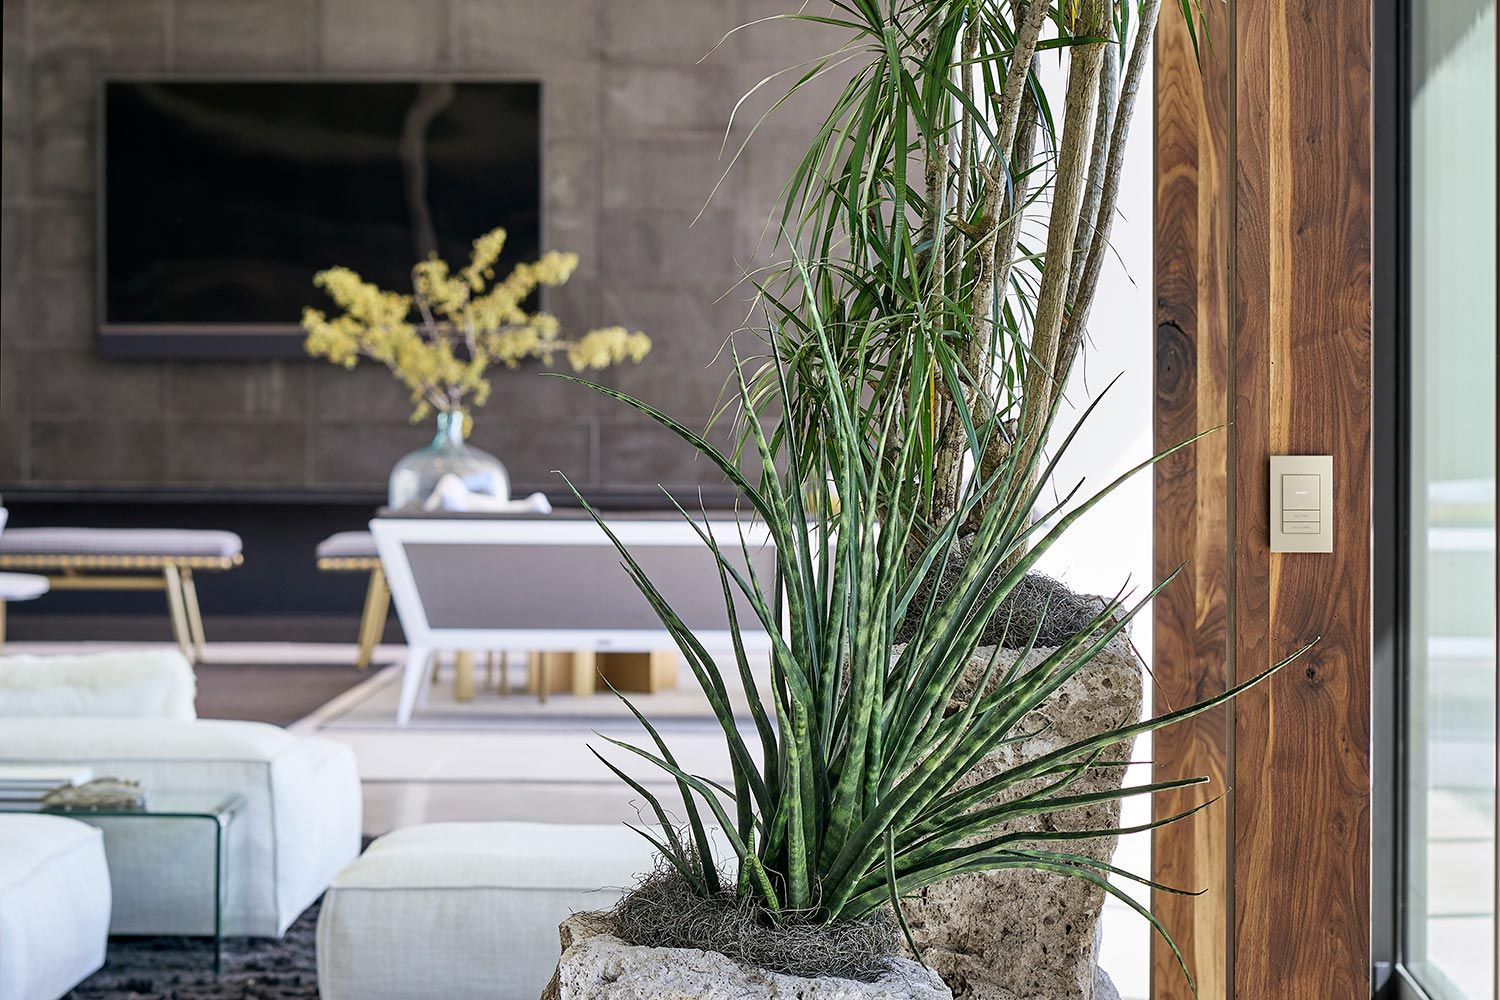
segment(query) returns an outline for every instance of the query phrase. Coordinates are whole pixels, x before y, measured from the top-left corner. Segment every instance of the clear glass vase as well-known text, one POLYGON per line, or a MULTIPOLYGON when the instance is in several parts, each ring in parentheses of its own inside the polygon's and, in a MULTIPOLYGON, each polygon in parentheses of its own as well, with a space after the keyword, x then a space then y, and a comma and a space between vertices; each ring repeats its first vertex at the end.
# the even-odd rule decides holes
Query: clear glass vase
POLYGON ((461 412, 442 412, 437 415, 437 432, 431 444, 407 455, 396 463, 389 478, 388 503, 393 510, 425 504, 446 477, 455 475, 468 493, 486 495, 505 501, 509 499, 510 485, 507 469, 497 458, 464 442, 465 418, 461 412))

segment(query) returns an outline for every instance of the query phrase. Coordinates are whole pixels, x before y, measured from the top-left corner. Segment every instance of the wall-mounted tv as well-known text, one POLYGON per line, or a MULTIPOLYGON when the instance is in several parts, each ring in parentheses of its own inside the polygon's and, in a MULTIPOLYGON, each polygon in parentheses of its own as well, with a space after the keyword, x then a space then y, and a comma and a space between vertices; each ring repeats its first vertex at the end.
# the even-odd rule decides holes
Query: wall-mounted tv
POLYGON ((500 224, 510 235, 499 267, 538 255, 540 239, 540 89, 537 83, 461 81, 106 80, 102 97, 99 294, 101 352, 119 357, 289 357, 301 354, 301 308, 324 303, 311 281, 316 270, 347 265, 386 289, 410 289, 410 265, 434 250, 455 265, 467 259, 472 239, 500 224))

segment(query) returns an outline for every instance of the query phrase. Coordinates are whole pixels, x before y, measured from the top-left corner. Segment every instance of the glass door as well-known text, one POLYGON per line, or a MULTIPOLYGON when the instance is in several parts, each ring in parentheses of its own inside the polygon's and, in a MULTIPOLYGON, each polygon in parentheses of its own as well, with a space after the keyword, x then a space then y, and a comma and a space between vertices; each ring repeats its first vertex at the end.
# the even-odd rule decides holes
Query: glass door
POLYGON ((1409 5, 1406 230, 1409 235, 1405 393, 1403 616, 1399 654, 1405 666, 1400 745, 1404 749, 1397 839, 1399 960, 1405 991, 1439 1000, 1495 1000, 1496 983, 1496 0, 1413 0, 1409 5))

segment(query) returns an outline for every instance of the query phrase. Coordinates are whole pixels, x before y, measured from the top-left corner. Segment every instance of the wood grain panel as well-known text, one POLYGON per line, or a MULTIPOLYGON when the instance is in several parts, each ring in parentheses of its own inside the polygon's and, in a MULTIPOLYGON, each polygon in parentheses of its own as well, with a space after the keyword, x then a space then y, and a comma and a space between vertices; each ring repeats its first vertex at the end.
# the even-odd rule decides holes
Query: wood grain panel
POLYGON ((1371 101, 1369 0, 1276 0, 1236 6, 1235 381, 1234 662, 1242 676, 1319 636, 1316 648, 1272 682, 1238 700, 1234 723, 1234 997, 1362 999, 1369 996, 1369 861, 1371 366, 1371 101), (1267 532, 1268 457, 1273 454, 1334 455, 1334 553, 1270 554, 1267 532))
MULTIPOLYGON (((1184 579, 1164 594, 1155 607, 1157 708, 1166 709, 1250 675, 1313 637, 1322 637, 1308 656, 1232 707, 1157 738, 1158 777, 1203 773, 1228 780, 1229 802, 1155 836, 1155 872, 1166 883, 1210 890, 1196 901, 1157 894, 1156 906, 1189 955, 1207 1000, 1363 1000, 1369 996, 1369 889, 1371 281, 1371 0, 1250 0, 1206 5, 1214 41, 1196 65, 1181 22, 1164 14, 1157 54, 1157 443, 1164 446, 1229 417, 1232 429, 1157 470, 1157 572, 1189 562, 1184 579), (1268 539, 1268 458, 1274 454, 1332 454, 1335 469, 1333 554, 1271 554, 1268 539)), ((1190 996, 1165 947, 1153 952, 1153 997, 1176 1000, 1190 996)), ((1163 798, 1158 813, 1188 804, 1163 798)))
MULTIPOLYGON (((1157 162, 1155 444, 1160 451, 1206 429, 1227 424, 1229 415, 1228 354, 1229 196, 1233 165, 1229 157, 1229 51, 1227 7, 1212 3, 1206 7, 1212 43, 1196 63, 1187 23, 1174 9, 1163 13, 1156 50, 1157 162)), ((1182 566, 1181 575, 1154 603, 1155 709, 1159 714, 1223 691, 1228 684, 1228 492, 1223 484, 1230 436, 1227 427, 1158 465, 1154 473, 1157 518, 1174 530, 1157 532, 1153 567, 1159 580, 1182 566)), ((1153 907, 1175 937, 1204 997, 1227 995, 1228 801, 1224 801, 1180 824, 1154 832, 1155 879, 1167 885, 1204 892, 1197 898, 1154 892, 1153 907)), ((1178 813, 1228 788, 1229 708, 1219 708, 1154 736, 1155 780, 1204 775, 1212 779, 1208 788, 1158 796, 1152 807, 1157 818, 1178 813)), ((1153 995, 1164 1000, 1190 1000, 1193 993, 1170 949, 1158 938, 1152 952, 1153 995)))

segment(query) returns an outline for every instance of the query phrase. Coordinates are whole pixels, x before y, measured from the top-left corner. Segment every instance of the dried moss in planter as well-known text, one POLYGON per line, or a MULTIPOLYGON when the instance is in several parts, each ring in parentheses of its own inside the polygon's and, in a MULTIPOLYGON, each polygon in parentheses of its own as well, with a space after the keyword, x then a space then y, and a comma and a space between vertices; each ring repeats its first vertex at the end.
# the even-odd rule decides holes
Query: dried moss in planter
MULTIPOLYGON (((1019 649, 1029 645, 1033 633, 1037 633, 1036 648, 1052 648, 1062 645, 1088 627, 1107 603, 1099 597, 1077 594, 1061 582, 1045 574, 1027 573, 1004 599, 982 635, 979 645, 1019 649)), ((930 597, 933 583, 939 583, 938 603, 947 598, 962 569, 962 564, 950 559, 948 570, 938 582, 936 572, 930 573, 910 605, 911 613, 898 631, 898 641, 907 642, 930 597)), ((998 575, 986 589, 986 593, 1000 582, 998 575)))
POLYGON ((808 978, 833 977, 872 982, 886 972, 888 959, 900 953, 897 924, 888 911, 878 911, 866 918, 825 924, 798 920, 795 915, 783 914, 778 922, 752 897, 737 898, 731 891, 708 897, 699 895, 681 874, 669 866, 650 874, 619 902, 611 914, 618 937, 630 944, 643 947, 688 948, 718 952, 735 960, 774 972, 808 978))

